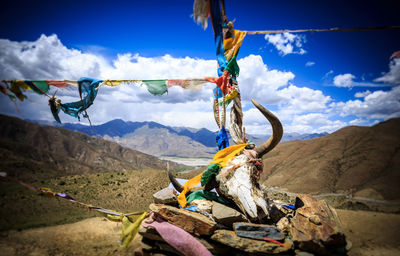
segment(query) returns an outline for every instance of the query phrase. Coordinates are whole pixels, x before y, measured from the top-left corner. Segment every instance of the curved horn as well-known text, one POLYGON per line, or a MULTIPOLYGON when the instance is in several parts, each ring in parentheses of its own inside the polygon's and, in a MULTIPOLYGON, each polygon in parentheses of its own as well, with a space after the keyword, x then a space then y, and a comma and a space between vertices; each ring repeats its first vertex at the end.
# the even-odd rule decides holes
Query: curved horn
POLYGON ((272 134, 270 138, 263 144, 259 146, 254 149, 258 154, 261 159, 264 154, 265 154, 270 151, 278 144, 281 139, 283 135, 283 128, 281 123, 279 119, 271 112, 258 103, 252 99, 251 100, 252 102, 258 109, 268 120, 271 124, 273 133, 272 134))
POLYGON ((172 171, 168 171, 168 175, 171 182, 175 189, 180 193, 183 191, 183 187, 182 186, 176 179, 171 172, 172 171))

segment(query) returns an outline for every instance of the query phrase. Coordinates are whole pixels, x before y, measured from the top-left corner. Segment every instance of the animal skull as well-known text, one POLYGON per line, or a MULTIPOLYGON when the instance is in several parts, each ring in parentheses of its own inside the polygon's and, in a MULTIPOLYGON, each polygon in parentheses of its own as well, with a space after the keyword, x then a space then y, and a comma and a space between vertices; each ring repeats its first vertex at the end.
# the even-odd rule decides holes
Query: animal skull
MULTIPOLYGON (((222 168, 215 180, 219 182, 219 190, 217 186, 219 194, 234 201, 236 205, 240 208, 242 212, 246 214, 251 221, 260 221, 264 218, 269 216, 270 205, 258 182, 262 170, 262 166, 257 166, 257 161, 265 154, 273 149, 279 142, 283 134, 282 124, 276 116, 259 104, 253 100, 251 101, 268 120, 271 124, 273 132, 270 138, 263 144, 251 150, 245 150, 240 155, 236 156, 229 161, 226 166, 222 168)), ((173 184, 178 191, 182 191, 180 186, 171 174, 170 178, 173 184)), ((208 184, 206 187, 207 190, 214 188, 208 184)), ((216 186, 218 183, 213 182, 216 186)))
POLYGON ((230 160, 226 166, 222 168, 216 179, 219 183, 220 190, 223 195, 233 200, 240 209, 253 221, 257 220, 261 221, 262 218, 269 217, 269 204, 258 182, 262 169, 257 168, 257 158, 262 158, 262 156, 274 148, 279 142, 283 134, 283 128, 278 118, 262 106, 253 100, 252 101, 253 103, 259 110, 269 121, 271 124, 273 129, 273 133, 267 142, 256 148, 252 151, 246 151, 230 160))

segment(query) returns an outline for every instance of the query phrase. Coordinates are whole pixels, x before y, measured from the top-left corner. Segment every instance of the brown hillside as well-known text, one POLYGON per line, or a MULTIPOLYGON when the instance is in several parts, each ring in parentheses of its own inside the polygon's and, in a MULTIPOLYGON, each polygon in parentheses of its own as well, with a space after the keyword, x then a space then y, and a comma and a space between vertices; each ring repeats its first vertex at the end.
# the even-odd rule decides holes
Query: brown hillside
MULTIPOLYGON (((50 127, 44 127, 21 120, 17 118, 0 115, 0 171, 22 178, 30 180, 39 180, 43 178, 89 173, 117 171, 141 169, 166 169, 166 162, 155 157, 130 149, 123 147, 118 144, 101 139, 91 137, 84 134, 60 128, 50 127)), ((169 164, 171 169, 177 169, 185 166, 170 162, 169 164)))
POLYGON ((396 118, 380 123, 372 127, 366 127, 348 126, 324 137, 301 141, 292 141, 279 144, 276 148, 264 157, 264 171, 261 178, 263 185, 285 188, 292 192, 311 193, 348 193, 360 197, 400 201, 400 119, 396 118))

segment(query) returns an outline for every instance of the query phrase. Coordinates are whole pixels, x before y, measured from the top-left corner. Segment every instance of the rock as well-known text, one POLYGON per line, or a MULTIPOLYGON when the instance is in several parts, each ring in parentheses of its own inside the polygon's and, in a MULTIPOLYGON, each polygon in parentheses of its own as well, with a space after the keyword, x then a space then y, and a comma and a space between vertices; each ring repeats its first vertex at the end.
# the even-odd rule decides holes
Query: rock
POLYGON ((275 226, 271 225, 245 223, 241 222, 243 223, 234 223, 233 226, 235 232, 237 236, 244 237, 254 239, 263 240, 264 238, 268 238, 280 241, 285 239, 285 237, 275 226))
POLYGON ((310 195, 298 195, 295 202, 296 209, 294 217, 290 219, 289 233, 296 247, 304 251, 320 254, 330 254, 335 248, 346 247, 346 239, 343 228, 335 210, 329 207, 326 202, 317 200, 310 195))
POLYGON ((176 255, 183 256, 183 254, 178 251, 167 243, 158 241, 150 240, 152 239, 143 238, 141 244, 141 246, 145 255, 155 255, 159 254, 164 255, 162 254, 169 255, 176 255), (150 253, 151 254, 146 254, 146 253, 150 253))
POLYGON ((295 256, 314 256, 314 254, 306 252, 299 250, 295 250, 295 256))
POLYGON ((309 217, 309 221, 316 225, 320 225, 322 224, 320 218, 316 215, 312 215, 309 217))
POLYGON ((284 233, 288 233, 290 225, 289 219, 285 217, 284 217, 280 219, 276 225, 276 227, 284 233))
POLYGON ((215 202, 213 202, 212 210, 212 214, 215 219, 218 223, 221 223, 226 226, 230 228, 232 228, 232 224, 235 222, 246 222, 247 218, 243 214, 232 208, 222 204, 215 202))
POLYGON ((160 241, 164 241, 164 240, 158 233, 155 228, 154 228, 150 226, 146 228, 142 226, 140 226, 138 230, 138 233, 143 237, 152 240, 160 241))
POLYGON ((151 251, 153 249, 154 243, 152 240, 147 239, 143 238, 141 242, 141 245, 142 251, 151 251))
POLYGON ((133 256, 144 256, 144 253, 142 247, 139 247, 138 249, 137 247, 133 253, 133 256))
POLYGON ((254 253, 267 255, 271 254, 275 254, 287 252, 292 249, 293 244, 290 239, 285 239, 284 243, 284 247, 274 243, 246 238, 243 238, 236 235, 234 231, 224 230, 217 230, 211 237, 211 239, 236 249, 244 251, 248 253, 254 253))
POLYGON ((211 210, 213 206, 213 201, 205 200, 201 200, 197 199, 195 200, 194 200, 188 205, 192 206, 192 205, 196 206, 198 210, 205 211, 209 213, 211 213, 211 210))
POLYGON ((203 239, 195 237, 214 255, 228 255, 231 249, 229 247, 219 243, 217 243, 209 239, 203 239))
POLYGON ((177 205, 177 193, 174 189, 167 187, 153 194, 154 203, 165 204, 177 205))
POLYGON ((270 219, 271 219, 273 223, 277 223, 280 219, 286 216, 285 210, 280 206, 275 204, 271 204, 270 212, 270 219))
POLYGON ((201 214, 193 212, 183 209, 179 209, 171 206, 158 204, 150 204, 149 208, 157 215, 172 224, 183 229, 188 232, 194 234, 198 236, 205 235, 209 236, 215 231, 217 223, 213 221, 201 214))
POLYGON ((352 247, 352 242, 346 238, 346 245, 345 249, 346 251, 350 251, 352 247))

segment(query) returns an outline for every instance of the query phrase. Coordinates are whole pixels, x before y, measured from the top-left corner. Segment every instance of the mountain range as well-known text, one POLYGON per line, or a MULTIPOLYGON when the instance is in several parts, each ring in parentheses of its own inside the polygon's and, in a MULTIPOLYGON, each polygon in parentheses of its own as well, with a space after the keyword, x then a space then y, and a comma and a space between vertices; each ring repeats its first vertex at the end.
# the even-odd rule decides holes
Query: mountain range
POLYGON ((55 177, 78 174, 145 169, 155 169, 162 170, 167 169, 167 162, 171 169, 187 168, 187 166, 168 161, 164 161, 154 156, 124 147, 116 143, 99 138, 92 137, 85 134, 76 132, 66 129, 39 125, 24 121, 18 118, 0 115, 0 159, 0 171, 10 173, 14 176, 30 179, 39 180, 43 177, 55 177))
MULTIPOLYGON (((167 126, 154 122, 138 122, 124 121, 120 119, 116 119, 100 125, 89 126, 76 123, 69 123, 59 124, 55 122, 41 121, 29 121, 43 125, 54 126, 84 133, 91 136, 103 138, 107 140, 116 142, 124 146, 149 154, 157 156, 197 157, 204 158, 212 158, 217 151, 215 139, 217 133, 204 128, 199 129, 184 127, 173 127, 167 126)), ((329 133, 315 133, 309 134, 289 133, 285 133, 281 141, 299 140, 303 140, 327 135, 329 133)), ((269 136, 252 135, 248 134, 247 137, 258 145, 263 143, 269 136)), ((230 141, 231 145, 234 143, 230 141)))
MULTIPOLYGON (((400 203, 400 132, 400 117, 382 122, 371 127, 349 126, 322 137, 305 140, 288 141, 281 143, 263 158, 263 171, 260 178, 260 183, 267 188, 276 187, 290 192, 320 194, 328 193, 348 195, 376 200, 384 200, 388 202, 400 203)), ((161 160, 156 157, 133 150, 103 139, 92 137, 82 133, 56 127, 40 126, 12 117, 0 115, 0 172, 12 172, 14 176, 29 180, 33 179, 39 181, 43 178, 63 176, 78 174, 144 169, 166 169, 167 162, 161 160)), ((147 124, 133 131, 139 136, 142 131, 147 135, 149 125, 147 124)), ((169 161, 170 168, 174 170, 186 167, 169 161)), ((157 128, 167 133, 174 134, 171 130, 164 128, 157 128)), ((193 176, 195 171, 184 175, 193 176)))

